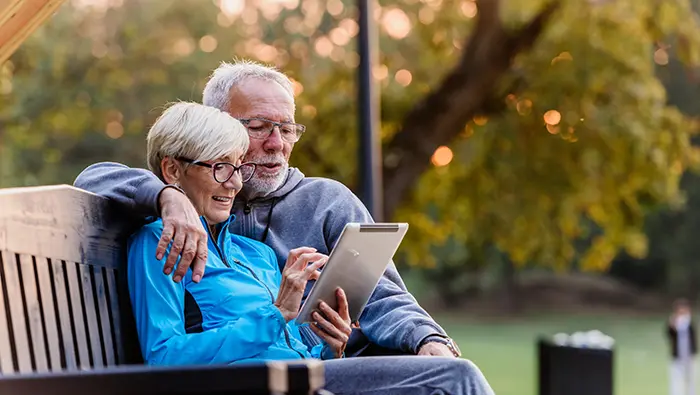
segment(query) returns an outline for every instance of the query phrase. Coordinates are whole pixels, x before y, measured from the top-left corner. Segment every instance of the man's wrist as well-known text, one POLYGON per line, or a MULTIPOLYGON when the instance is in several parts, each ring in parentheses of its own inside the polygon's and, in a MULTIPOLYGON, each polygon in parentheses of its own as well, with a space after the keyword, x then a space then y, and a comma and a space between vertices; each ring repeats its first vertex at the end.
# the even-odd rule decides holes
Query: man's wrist
POLYGON ((186 196, 185 192, 180 186, 172 184, 165 184, 161 190, 158 195, 157 202, 157 206, 158 214, 161 215, 162 213, 163 202, 162 201, 164 194, 168 189, 174 190, 179 192, 186 196))
POLYGON ((455 357, 461 357, 461 351, 455 342, 450 337, 434 334, 436 335, 430 335, 425 338, 421 341, 419 345, 418 350, 425 345, 429 343, 433 342, 445 345, 455 357))
POLYGON ((424 338, 420 343, 418 347, 419 348, 428 343, 433 342, 438 342, 442 343, 445 338, 446 340, 446 336, 439 335, 437 334, 433 334, 435 335, 430 335, 424 338))
POLYGON ((344 358, 346 353, 342 352, 341 355, 337 355, 336 350, 332 349, 324 340, 323 345, 321 350, 321 354, 320 356, 322 360, 329 360, 331 359, 344 358))

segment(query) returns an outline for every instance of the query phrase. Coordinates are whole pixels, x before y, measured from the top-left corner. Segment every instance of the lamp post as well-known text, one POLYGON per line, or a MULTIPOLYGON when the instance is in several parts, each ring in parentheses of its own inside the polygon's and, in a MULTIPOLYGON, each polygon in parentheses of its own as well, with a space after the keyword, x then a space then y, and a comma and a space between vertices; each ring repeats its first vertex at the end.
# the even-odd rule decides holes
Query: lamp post
POLYGON ((359 18, 358 51, 360 59, 358 70, 358 78, 359 146, 359 155, 360 197, 376 222, 383 221, 382 160, 381 155, 381 143, 379 125, 379 91, 372 74, 373 67, 377 62, 378 54, 377 50, 378 44, 376 25, 373 20, 374 0, 357 0, 358 4, 359 18))

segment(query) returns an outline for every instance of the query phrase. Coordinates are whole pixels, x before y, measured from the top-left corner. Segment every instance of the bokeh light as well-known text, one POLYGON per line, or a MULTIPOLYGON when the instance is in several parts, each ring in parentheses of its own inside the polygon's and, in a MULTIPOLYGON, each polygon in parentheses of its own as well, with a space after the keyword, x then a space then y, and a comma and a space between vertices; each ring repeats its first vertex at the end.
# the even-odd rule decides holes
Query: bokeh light
POLYGON ((558 125, 561 121, 562 116, 561 115, 557 110, 550 110, 546 112, 545 113, 543 117, 545 123, 551 125, 558 125))
POLYGON ((439 167, 448 165, 452 160, 454 156, 452 151, 449 147, 445 146, 439 146, 435 151, 431 159, 431 161, 435 166, 439 167))
POLYGON ((487 124, 488 120, 488 117, 484 116, 474 116, 473 119, 474 123, 479 126, 483 126, 487 124))
POLYGON ((118 121, 111 121, 106 125, 105 134, 109 137, 113 139, 118 139, 122 137, 124 133, 124 130, 122 124, 118 121))
POLYGON ((204 52, 208 53, 212 52, 217 48, 218 42, 216 38, 210 35, 205 35, 200 39, 199 44, 200 49, 204 52))
POLYGON ((519 101, 516 106, 516 108, 519 114, 524 116, 530 114, 533 105, 532 101, 528 99, 524 99, 524 100, 519 101))
POLYGON ((403 39, 408 35, 412 27, 410 20, 406 13, 400 9, 396 8, 393 8, 384 13, 382 20, 382 25, 389 36, 396 39, 403 39))
POLYGON ((412 76, 411 72, 405 69, 402 69, 397 71, 394 78, 395 78, 396 82, 405 87, 409 85, 411 85, 410 84, 412 80, 412 76))
POLYGON ((466 0, 468 1, 463 1, 460 7, 462 14, 468 18, 474 18, 477 14, 477 10, 478 12, 477 6, 475 2, 470 0, 466 0))
POLYGON ((383 80, 387 78, 388 74, 388 68, 386 65, 380 64, 382 65, 377 65, 373 68, 372 72, 373 76, 376 80, 383 80))
POLYGON ((319 56, 324 57, 329 57, 333 49, 333 44, 329 38, 325 36, 320 36, 316 41, 314 45, 315 50, 319 56))
POLYGON ((667 51, 663 48, 658 48, 654 53, 654 62, 659 65, 666 66, 669 62, 669 56, 667 51))
POLYGON ((220 4, 220 8, 222 12, 229 16, 236 16, 241 14, 245 8, 245 0, 221 0, 220 4))

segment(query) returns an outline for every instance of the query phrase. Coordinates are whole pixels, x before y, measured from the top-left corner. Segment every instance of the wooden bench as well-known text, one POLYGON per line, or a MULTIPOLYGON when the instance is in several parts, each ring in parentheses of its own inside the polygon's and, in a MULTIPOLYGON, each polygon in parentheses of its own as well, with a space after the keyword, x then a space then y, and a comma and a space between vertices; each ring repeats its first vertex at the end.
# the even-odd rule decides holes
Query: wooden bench
MULTIPOLYGON (((220 374, 237 380, 227 380, 229 386, 235 381, 238 393, 314 393, 321 390, 324 380, 322 364, 318 361, 273 362, 268 364, 184 369, 151 368, 143 366, 125 281, 125 237, 132 232, 122 219, 126 216, 105 199, 67 185, 0 190, 0 379, 0 393, 75 393, 75 388, 99 388, 101 382, 115 383, 128 377, 148 383, 169 380, 176 371, 179 377, 188 377, 190 387, 196 382, 197 393, 206 393, 208 383, 220 382, 213 375, 220 374), (73 388, 72 392, 60 392, 59 388, 73 388), (211 380, 196 380, 200 375, 211 380)), ((188 387, 188 382, 180 380, 179 389, 188 387)), ((230 393, 232 389, 219 388, 209 393, 221 391, 230 393)), ((145 393, 157 393, 152 389, 144 389, 145 393)), ((108 393, 135 393, 125 388, 123 392, 108 393)))

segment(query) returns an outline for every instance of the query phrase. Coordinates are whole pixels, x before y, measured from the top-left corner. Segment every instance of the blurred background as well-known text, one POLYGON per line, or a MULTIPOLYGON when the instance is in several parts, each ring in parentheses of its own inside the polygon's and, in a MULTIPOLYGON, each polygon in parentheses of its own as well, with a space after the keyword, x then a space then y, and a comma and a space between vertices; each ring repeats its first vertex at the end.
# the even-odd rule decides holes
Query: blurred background
MULTIPOLYGON (((396 258, 409 289, 459 343, 464 355, 479 365, 499 395, 533 395, 536 390, 535 336, 596 328, 616 339, 615 379, 616 395, 657 395, 666 392, 669 353, 664 336, 672 299, 683 296, 695 301, 700 290, 700 153, 694 144, 700 112, 700 0, 563 0, 538 31, 527 30, 548 2, 536 0, 500 1, 500 19, 477 28, 481 7, 473 0, 380 0, 373 15, 379 34, 379 57, 372 72, 381 92, 381 131, 388 220, 409 222, 411 228, 396 258), (491 81, 473 93, 479 105, 468 107, 469 119, 457 130, 439 130, 441 117, 450 117, 437 102, 423 102, 430 94, 440 98, 446 76, 461 72, 472 81, 491 81), (513 44, 521 37, 535 42, 510 52, 468 51, 491 30, 504 33, 513 44), (393 153, 410 132, 425 156, 426 162, 414 167, 393 153), (405 123, 406 116, 421 103, 431 111, 418 140, 405 123), (391 189, 397 179, 408 180, 403 189, 391 189)), ((69 0, 0 67, 0 187, 71 183, 83 168, 98 161, 114 161, 145 168, 145 133, 166 103, 178 100, 198 100, 209 73, 222 61, 245 57, 277 66, 295 80, 297 121, 307 125, 307 132, 295 147, 291 162, 307 175, 335 178, 358 191, 357 9, 353 0, 69 0)))

